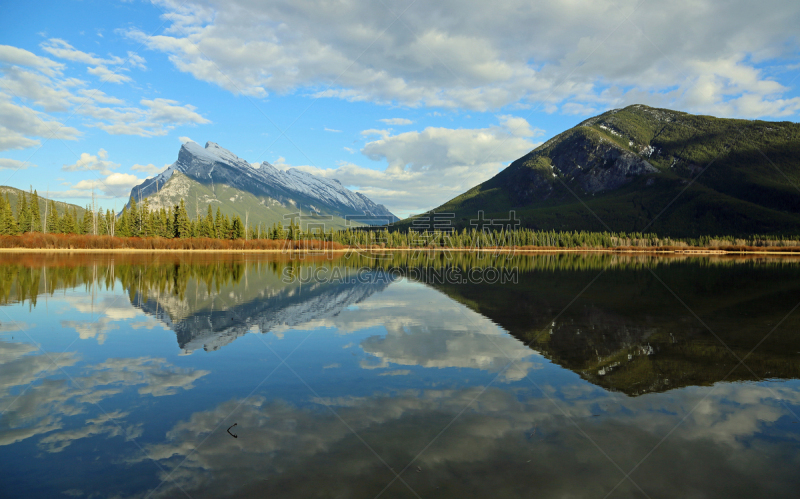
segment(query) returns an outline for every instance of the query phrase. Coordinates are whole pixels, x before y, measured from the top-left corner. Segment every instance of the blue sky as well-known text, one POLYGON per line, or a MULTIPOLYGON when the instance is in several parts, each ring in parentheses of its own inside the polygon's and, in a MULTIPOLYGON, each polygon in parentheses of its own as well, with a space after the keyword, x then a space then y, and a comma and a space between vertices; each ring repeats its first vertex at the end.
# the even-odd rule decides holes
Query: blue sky
POLYGON ((798 33, 800 6, 795 2, 710 1, 642 2, 628 0, 549 2, 510 0, 497 4, 469 0, 428 2, 401 0, 314 2, 309 1, 195 0, 83 1, 4 2, 0 19, 0 184, 47 192, 53 197, 85 206, 94 191, 102 207, 122 206, 132 186, 176 160, 181 141, 214 141, 252 163, 267 161, 281 168, 295 167, 339 180, 403 216, 430 209, 490 177, 546 139, 602 111, 636 103, 725 117, 797 121, 800 110, 800 55, 798 33))

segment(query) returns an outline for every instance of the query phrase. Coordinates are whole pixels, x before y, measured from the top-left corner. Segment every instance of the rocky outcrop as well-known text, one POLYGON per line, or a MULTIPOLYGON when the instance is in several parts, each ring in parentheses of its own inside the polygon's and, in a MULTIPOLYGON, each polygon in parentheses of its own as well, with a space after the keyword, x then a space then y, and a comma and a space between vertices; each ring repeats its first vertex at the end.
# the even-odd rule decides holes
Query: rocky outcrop
POLYGON ((558 140, 547 143, 511 164, 508 169, 499 176, 502 181, 502 188, 509 192, 514 203, 522 205, 549 199, 557 190, 560 184, 565 184, 574 192, 582 194, 591 194, 618 189, 638 177, 659 172, 656 168, 641 156, 622 147, 613 141, 601 138, 594 130, 577 128, 558 140))
POLYGON ((555 170, 561 174, 573 177, 584 193, 594 193, 617 189, 630 182, 636 177, 657 172, 656 168, 637 154, 623 149, 614 143, 606 140, 593 140, 588 134, 577 134, 572 140, 564 141, 556 147, 550 157, 555 170))

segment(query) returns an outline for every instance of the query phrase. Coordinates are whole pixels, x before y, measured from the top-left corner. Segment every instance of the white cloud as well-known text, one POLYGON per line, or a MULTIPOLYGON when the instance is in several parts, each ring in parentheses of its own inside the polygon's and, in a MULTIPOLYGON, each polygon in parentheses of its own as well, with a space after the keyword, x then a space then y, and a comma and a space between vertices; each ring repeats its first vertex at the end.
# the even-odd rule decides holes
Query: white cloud
POLYGON ((107 65, 111 64, 118 65, 124 62, 123 58, 113 56, 108 59, 103 59, 98 57, 93 54, 84 52, 76 49, 64 40, 55 38, 52 38, 41 44, 41 48, 50 54, 57 58, 75 62, 80 62, 89 65, 107 65))
POLYGON ((166 135, 170 131, 179 125, 186 125, 207 124, 211 121, 197 113, 194 106, 181 104, 173 100, 158 98, 153 100, 143 99, 139 102, 144 108, 123 107, 113 108, 101 108, 90 105, 84 106, 83 113, 93 117, 98 121, 91 126, 99 128, 113 135, 136 135, 146 137, 166 135))
POLYGON ((0 158, 0 169, 15 169, 13 170, 22 169, 26 169, 30 167, 35 167, 38 165, 32 164, 28 161, 23 161, 5 158, 0 158))
MULTIPOLYGON (((354 187, 374 201, 385 205, 397 215, 402 217, 434 208, 495 175, 509 163, 538 146, 531 139, 543 133, 535 129, 524 118, 502 115, 497 126, 479 129, 454 129, 429 127, 422 130, 392 135, 390 130, 367 130, 361 133, 365 136, 380 135, 380 139, 369 142, 360 151, 374 161, 387 161, 388 167, 383 171, 363 167, 350 162, 341 162, 337 168, 324 169, 310 166, 298 166, 302 170, 329 178, 337 179, 345 185, 354 187)), ((285 168, 289 167, 281 157, 280 162, 285 168)))
POLYGON ((180 136, 179 138, 178 136, 179 141, 183 144, 189 142, 195 142, 195 141, 188 137, 184 136, 180 136))
POLYGON ((152 176, 162 172, 170 165, 168 163, 162 167, 158 167, 152 164, 143 165, 139 164, 134 164, 131 168, 132 171, 139 171, 147 174, 152 176))
MULTIPOLYGON (((53 118, 47 113, 72 111, 70 118, 75 122, 74 114, 81 115, 86 126, 100 128, 114 135, 126 134, 146 137, 164 135, 177 126, 210 123, 193 106, 165 98, 141 99, 138 106, 128 104, 124 100, 89 87, 86 81, 62 75, 65 65, 15 47, 0 45, 0 150, 23 149, 41 145, 41 139, 74 140, 81 136, 82 132, 53 118)), ((130 51, 126 59, 116 56, 104 58, 78 50, 63 40, 51 39, 41 45, 43 50, 56 57, 75 63, 86 64, 88 73, 108 82, 117 83, 132 81, 131 77, 123 73, 131 68, 146 69, 144 58, 130 51), (109 69, 109 65, 117 66, 114 70, 109 69)))
POLYGON ((333 129, 325 127, 324 126, 324 130, 328 132, 339 133, 343 132, 341 130, 333 129))
POLYGON ((773 0, 761 5, 748 1, 683 0, 643 4, 636 0, 582 0, 539 3, 511 0, 500 5, 473 0, 432 10, 428 3, 387 2, 382 4, 366 1, 324 4, 283 0, 256 3, 248 0, 159 0, 172 24, 163 34, 151 36, 137 29, 127 30, 128 36, 168 55, 176 68, 235 93, 256 96, 306 89, 316 96, 402 105, 491 110, 510 105, 542 105, 551 112, 570 101, 584 107, 567 107, 563 112, 582 114, 581 109, 603 109, 635 102, 681 108, 689 111, 745 117, 793 115, 800 109, 800 99, 786 96, 789 90, 772 80, 771 73, 799 60, 796 27, 800 22, 800 5, 791 0, 773 0))
POLYGON ((96 155, 92 155, 87 153, 82 153, 76 163, 69 165, 62 165, 62 171, 97 171, 104 175, 110 175, 112 170, 118 168, 120 165, 107 160, 108 154, 104 149, 100 149, 96 155))
POLYGON ((45 114, 24 106, 13 103, 8 97, 0 92, 0 150, 17 149, 23 149, 34 146, 39 145, 40 141, 30 137, 38 137, 53 138, 65 140, 74 140, 81 134, 77 129, 65 126, 61 123, 51 119, 45 114))
POLYGON ((97 66, 95 67, 88 67, 87 72, 99 78, 101 82, 120 83, 133 81, 130 77, 118 72, 112 71, 104 66, 97 66))
MULTIPOLYGON (((127 199, 132 188, 145 180, 129 173, 114 172, 120 165, 109 160, 107 151, 100 149, 96 155, 82 153, 76 163, 62 166, 62 170, 71 172, 88 171, 97 172, 98 177, 81 180, 74 184, 67 182, 63 183, 68 187, 67 191, 55 193, 61 197, 78 198, 89 198, 94 194, 100 197, 127 199)), ((145 171, 144 168, 151 167, 157 169, 154 165, 135 165, 131 170, 138 171, 145 171)))
POLYGON ((363 137, 368 137, 376 135, 384 138, 388 137, 391 133, 393 129, 369 129, 361 131, 360 134, 363 137))
POLYGON ((403 118, 390 118, 388 119, 383 119, 377 120, 389 125, 396 125, 400 126, 405 125, 409 125, 413 124, 413 121, 403 118))
POLYGON ((38 56, 26 50, 11 46, 5 45, 0 45, 0 61, 8 64, 27 67, 32 67, 49 76, 53 76, 63 69, 63 64, 51 60, 47 58, 38 56))

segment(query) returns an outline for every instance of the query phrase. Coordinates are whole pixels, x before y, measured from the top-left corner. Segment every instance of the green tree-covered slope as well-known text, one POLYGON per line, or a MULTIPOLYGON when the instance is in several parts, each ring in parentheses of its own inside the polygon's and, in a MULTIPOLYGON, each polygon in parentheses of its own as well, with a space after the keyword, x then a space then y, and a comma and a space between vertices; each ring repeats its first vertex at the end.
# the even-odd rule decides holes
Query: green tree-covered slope
MULTIPOLYGON (((635 105, 602 114, 558 135, 513 163, 493 178, 436 208, 435 212, 454 212, 456 227, 468 226, 482 210, 486 218, 508 218, 509 210, 514 210, 524 226, 536 229, 612 231, 631 232, 645 231, 676 237, 693 237, 710 234, 728 234, 732 235, 794 233, 800 228, 800 123, 724 119, 635 105)), ((407 220, 400 223, 400 228, 412 222, 407 220)))

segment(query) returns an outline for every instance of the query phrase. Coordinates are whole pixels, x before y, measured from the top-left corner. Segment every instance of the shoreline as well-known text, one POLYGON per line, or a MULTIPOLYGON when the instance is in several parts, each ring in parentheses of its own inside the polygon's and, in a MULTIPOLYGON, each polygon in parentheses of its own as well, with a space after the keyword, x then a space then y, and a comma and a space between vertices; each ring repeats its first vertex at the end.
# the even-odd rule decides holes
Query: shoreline
POLYGON ((686 256, 730 256, 753 255, 800 256, 800 247, 795 251, 789 251, 785 249, 765 250, 751 250, 739 249, 733 250, 688 248, 684 249, 630 248, 482 248, 374 248, 366 249, 352 248, 330 249, 206 249, 155 249, 121 248, 104 249, 90 248, 0 248, 0 253, 162 253, 223 253, 308 254, 323 255, 329 253, 365 252, 372 253, 415 252, 450 252, 497 253, 517 253, 533 255, 540 254, 581 253, 594 253, 665 256, 681 255, 686 256))

